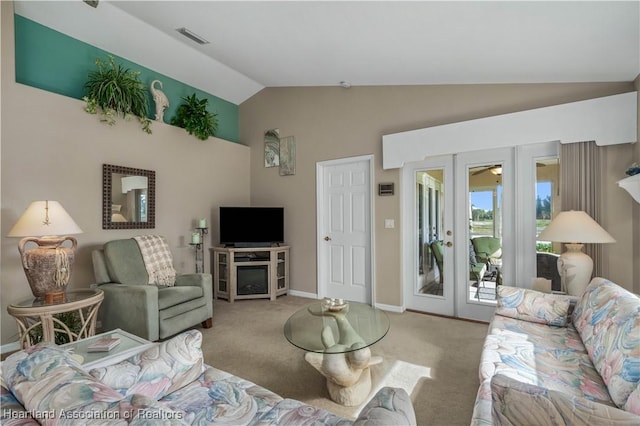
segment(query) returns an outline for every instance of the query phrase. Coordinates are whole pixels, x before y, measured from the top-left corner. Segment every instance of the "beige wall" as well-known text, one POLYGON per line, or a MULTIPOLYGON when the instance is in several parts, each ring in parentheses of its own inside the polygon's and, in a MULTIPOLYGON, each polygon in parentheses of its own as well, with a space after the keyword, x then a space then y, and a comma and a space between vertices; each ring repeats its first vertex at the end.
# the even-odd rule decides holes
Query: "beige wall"
MULTIPOLYGON (((217 207, 224 204, 249 204, 249 170, 250 150, 245 146, 212 138, 205 143, 189 135, 182 129, 158 123, 153 124, 153 135, 148 135, 141 131, 137 121, 125 122, 120 120, 111 128, 83 110, 83 102, 15 83, 14 68, 13 17, 10 3, 2 2, 1 163, 1 285, 0 289, 2 333, 2 344, 17 341, 17 328, 14 320, 7 314, 6 307, 9 303, 30 297, 31 293, 21 266, 17 246, 19 239, 4 237, 31 201, 47 199, 60 201, 85 233, 77 235, 78 249, 70 288, 87 288, 93 281, 90 252, 107 240, 154 232, 166 236, 171 246, 176 268, 181 272, 194 272, 194 251, 188 243, 196 218, 206 217, 214 226, 206 247, 218 241, 217 207), (101 230, 102 168, 103 163, 155 170, 157 183, 156 228, 151 230, 101 230)), ((204 256, 209 271, 209 255, 204 256)))
MULTIPOLYGON (((626 92, 634 90, 632 82, 615 83, 515 85, 467 85, 371 87, 266 88, 240 105, 240 140, 252 147, 251 172, 251 200, 253 204, 277 204, 286 207, 286 238, 292 247, 291 286, 294 290, 316 293, 316 227, 315 174, 317 161, 368 154, 375 155, 375 183, 395 181, 397 190, 394 197, 374 197, 375 221, 375 249, 376 301, 383 304, 401 305, 401 269, 399 171, 382 171, 381 135, 437 125, 626 92), (264 130, 278 128, 282 136, 295 136, 297 145, 297 167, 295 176, 279 176, 277 168, 264 168, 261 154, 264 130), (396 229, 384 229, 384 218, 396 219, 396 229)), ((626 263, 624 285, 630 286, 631 267, 629 251, 622 251, 619 256, 626 263)), ((631 230, 628 224, 625 233, 630 234, 631 230)), ((628 250, 630 243, 624 243, 628 250)))

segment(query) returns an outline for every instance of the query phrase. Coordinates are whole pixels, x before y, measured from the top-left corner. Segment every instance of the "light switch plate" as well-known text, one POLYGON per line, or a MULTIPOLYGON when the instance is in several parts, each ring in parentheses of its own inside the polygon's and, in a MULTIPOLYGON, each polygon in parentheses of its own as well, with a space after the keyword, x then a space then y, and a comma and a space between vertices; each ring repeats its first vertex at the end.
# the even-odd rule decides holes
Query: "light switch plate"
POLYGON ((385 227, 387 229, 391 229, 395 228, 395 220, 393 219, 385 219, 385 223, 384 221, 385 227))

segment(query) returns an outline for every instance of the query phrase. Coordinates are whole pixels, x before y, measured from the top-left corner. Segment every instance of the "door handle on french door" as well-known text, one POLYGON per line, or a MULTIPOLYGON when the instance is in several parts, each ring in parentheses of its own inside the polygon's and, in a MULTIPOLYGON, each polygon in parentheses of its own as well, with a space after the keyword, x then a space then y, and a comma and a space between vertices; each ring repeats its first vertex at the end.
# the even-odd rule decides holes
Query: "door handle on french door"
POLYGON ((454 244, 450 241, 449 241, 444 244, 448 247, 452 247, 453 245, 454 244))
POLYGON ((328 236, 325 236, 324 239, 325 241, 329 241, 332 239, 328 236))

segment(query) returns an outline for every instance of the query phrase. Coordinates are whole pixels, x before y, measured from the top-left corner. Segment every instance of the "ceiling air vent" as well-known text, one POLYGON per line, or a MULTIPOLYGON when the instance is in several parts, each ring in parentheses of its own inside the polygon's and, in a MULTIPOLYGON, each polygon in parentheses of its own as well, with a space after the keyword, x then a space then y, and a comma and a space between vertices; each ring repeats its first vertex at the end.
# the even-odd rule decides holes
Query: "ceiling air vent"
POLYGON ((184 27, 176 29, 176 31, 195 42, 202 45, 207 44, 209 44, 209 41, 208 41, 184 27))

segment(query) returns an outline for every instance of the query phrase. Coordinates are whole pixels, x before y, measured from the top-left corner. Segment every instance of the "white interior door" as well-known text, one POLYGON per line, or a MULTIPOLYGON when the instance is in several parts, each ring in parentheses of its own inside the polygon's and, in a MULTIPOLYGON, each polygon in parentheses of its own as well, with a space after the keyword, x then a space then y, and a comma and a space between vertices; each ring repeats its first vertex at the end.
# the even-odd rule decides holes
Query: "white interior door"
POLYGON ((318 163, 317 173, 318 225, 318 296, 338 298, 365 303, 372 303, 373 285, 372 256, 372 234, 371 230, 372 216, 371 196, 372 192, 372 156, 366 156, 318 163))
POLYGON ((427 159, 421 162, 413 163, 403 168, 403 234, 403 240, 410 243, 404 245, 404 300, 407 308, 449 316, 454 316, 455 289, 453 252, 454 224, 454 184, 453 156, 441 156, 427 159), (433 250, 441 250, 442 257, 433 250), (434 248, 431 243, 435 241, 438 246, 434 248))

